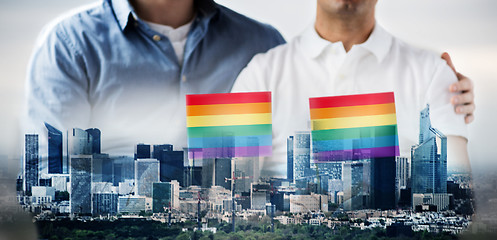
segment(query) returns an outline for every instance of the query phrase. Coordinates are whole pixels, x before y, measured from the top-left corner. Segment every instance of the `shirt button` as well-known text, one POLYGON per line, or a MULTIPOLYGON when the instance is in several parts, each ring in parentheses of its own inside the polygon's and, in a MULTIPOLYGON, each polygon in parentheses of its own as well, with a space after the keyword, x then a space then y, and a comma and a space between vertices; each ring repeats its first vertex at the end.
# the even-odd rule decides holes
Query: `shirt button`
POLYGON ((186 76, 184 75, 183 75, 181 80, 182 82, 186 82, 187 80, 186 76))
POLYGON ((154 41, 160 41, 161 39, 162 38, 158 35, 154 35, 153 38, 154 41))

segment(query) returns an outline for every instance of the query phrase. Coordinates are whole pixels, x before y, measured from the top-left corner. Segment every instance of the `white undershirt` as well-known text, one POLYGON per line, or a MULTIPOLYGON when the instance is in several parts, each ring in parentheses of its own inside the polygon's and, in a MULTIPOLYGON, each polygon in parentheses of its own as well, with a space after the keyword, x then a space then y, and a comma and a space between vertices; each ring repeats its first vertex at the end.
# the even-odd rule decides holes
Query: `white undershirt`
POLYGON ((173 28, 170 26, 144 21, 153 30, 167 37, 170 41, 172 45, 180 65, 182 65, 184 56, 184 50, 187 38, 187 36, 193 21, 193 18, 190 22, 177 28, 173 28))

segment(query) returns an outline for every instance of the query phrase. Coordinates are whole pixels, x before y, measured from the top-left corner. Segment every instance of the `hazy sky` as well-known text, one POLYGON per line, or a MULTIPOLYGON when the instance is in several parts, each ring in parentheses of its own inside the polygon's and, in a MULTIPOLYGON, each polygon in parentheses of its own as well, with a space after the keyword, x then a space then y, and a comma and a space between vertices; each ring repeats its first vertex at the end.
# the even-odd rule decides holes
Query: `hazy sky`
MULTIPOLYGON (((447 51, 451 53, 457 69, 474 80, 476 87, 476 101, 477 105, 476 120, 470 126, 470 138, 469 149, 473 166, 479 167, 491 164, 497 169, 497 144, 495 140, 497 131, 493 124, 497 118, 497 98, 495 93, 497 89, 497 1, 493 0, 379 0, 377 7, 377 19, 388 31, 412 44, 438 52, 447 51)), ((23 142, 18 130, 18 123, 23 103, 24 86, 26 66, 36 38, 43 25, 66 10, 94 1, 76 0, 65 1, 59 0, 30 1, 26 0, 0 0, 0 43, 0 125, 0 154, 7 154, 11 157, 21 153, 23 142)), ((297 35, 313 21, 316 1, 308 0, 219 0, 217 2, 256 19, 270 24, 279 29, 288 41, 297 35)))

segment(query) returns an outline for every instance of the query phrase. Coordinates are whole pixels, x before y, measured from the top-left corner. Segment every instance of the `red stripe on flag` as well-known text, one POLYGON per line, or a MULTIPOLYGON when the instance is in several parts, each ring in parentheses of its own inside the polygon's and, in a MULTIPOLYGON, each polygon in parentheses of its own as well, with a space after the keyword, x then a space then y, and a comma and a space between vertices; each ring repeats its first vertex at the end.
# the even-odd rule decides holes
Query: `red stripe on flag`
POLYGON ((271 92, 248 92, 246 93, 228 93, 206 94, 202 94, 186 95, 186 106, 197 105, 202 105, 225 104, 250 103, 271 102, 271 92))
POLYGON ((368 105, 380 104, 393 103, 395 102, 394 97, 394 92, 386 92, 384 93, 363 94, 353 95, 338 96, 311 98, 309 99, 310 109, 324 108, 343 107, 347 106, 368 105))

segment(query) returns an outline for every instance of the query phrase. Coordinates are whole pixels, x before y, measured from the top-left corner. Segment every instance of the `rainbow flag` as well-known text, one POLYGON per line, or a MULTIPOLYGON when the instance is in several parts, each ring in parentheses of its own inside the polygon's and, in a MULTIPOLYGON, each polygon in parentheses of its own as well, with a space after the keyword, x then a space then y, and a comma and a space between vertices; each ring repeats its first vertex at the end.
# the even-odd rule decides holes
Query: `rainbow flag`
POLYGON ((393 92, 339 96, 328 97, 310 98, 310 114, 312 126, 312 145, 315 163, 335 161, 353 160, 399 156, 399 151, 395 103, 393 92))
POLYGON ((189 159, 218 158, 247 157, 270 156, 272 153, 272 129, 271 92, 251 92, 247 93, 230 93, 186 95, 186 104, 189 159))

